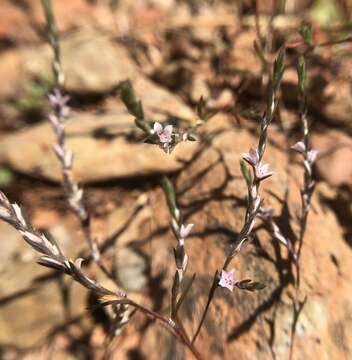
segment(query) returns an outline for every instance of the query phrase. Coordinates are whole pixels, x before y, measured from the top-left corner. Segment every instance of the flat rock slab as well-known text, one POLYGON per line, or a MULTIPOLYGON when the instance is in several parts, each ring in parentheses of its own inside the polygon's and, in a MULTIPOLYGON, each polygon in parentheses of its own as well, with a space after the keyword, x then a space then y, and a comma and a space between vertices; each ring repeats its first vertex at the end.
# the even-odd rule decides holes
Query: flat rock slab
MULTIPOLYGON (((182 164, 180 160, 188 157, 196 146, 195 143, 183 143, 178 146, 171 156, 167 155, 156 146, 144 143, 138 131, 139 138, 133 138, 132 134, 135 129, 132 117, 125 112, 116 113, 107 115, 78 115, 67 123, 67 147, 74 152, 74 162, 73 171, 75 179, 81 183, 107 181, 116 178, 122 178, 138 176, 146 176, 161 173, 167 173, 175 171, 181 168, 182 164)), ((57 182, 61 181, 61 170, 57 159, 53 152, 52 147, 56 140, 50 125, 45 123, 31 128, 3 139, 0 145, 0 158, 2 163, 7 163, 15 170, 31 176, 48 179, 57 182)))
MULTIPOLYGON (((83 29, 61 40, 62 65, 65 76, 65 86, 68 91, 82 93, 102 93, 107 92, 114 88, 119 82, 127 78, 132 78, 138 73, 138 69, 126 50, 104 34, 88 29, 83 29)), ((36 48, 28 48, 22 51, 23 66, 25 73, 30 76, 45 78, 52 78, 51 62, 52 60, 52 51, 48 45, 43 45, 36 48)))

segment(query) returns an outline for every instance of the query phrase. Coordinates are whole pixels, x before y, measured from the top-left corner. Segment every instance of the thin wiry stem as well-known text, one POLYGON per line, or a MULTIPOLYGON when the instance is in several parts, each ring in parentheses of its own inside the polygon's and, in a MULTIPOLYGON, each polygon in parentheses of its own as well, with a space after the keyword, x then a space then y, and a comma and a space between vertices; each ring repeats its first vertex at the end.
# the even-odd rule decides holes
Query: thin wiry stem
MULTIPOLYGON (((247 183, 248 191, 248 204, 246 212, 244 224, 235 242, 231 245, 229 253, 224 262, 221 272, 226 270, 235 256, 240 252, 244 244, 247 243, 254 225, 254 222, 259 212, 261 204, 259 193, 260 184, 262 180, 271 175, 262 161, 267 142, 267 130, 274 117, 278 103, 278 92, 283 74, 284 64, 284 50, 282 49, 274 63, 273 76, 269 91, 269 95, 267 103, 267 108, 262 118, 261 126, 258 144, 257 148, 251 150, 249 154, 245 154, 244 158, 252 167, 254 175, 254 180, 244 165, 242 167, 242 171, 247 183)), ((204 322, 212 300, 215 294, 219 281, 219 272, 217 271, 214 276, 212 285, 210 289, 207 302, 194 336, 192 342, 195 342, 204 322)))
POLYGON ((306 72, 304 57, 302 55, 299 59, 297 70, 299 82, 299 96, 300 106, 299 110, 302 127, 303 139, 294 146, 293 148, 303 156, 304 176, 303 187, 301 191, 301 207, 300 226, 297 246, 293 253, 293 264, 295 271, 294 284, 295 292, 293 302, 293 319, 291 327, 291 335, 290 342, 289 359, 292 360, 297 326, 299 318, 307 299, 306 296, 302 302, 299 298, 300 296, 301 272, 301 264, 300 266, 301 255, 307 224, 312 195, 315 187, 315 183, 312 176, 313 172, 313 165, 319 152, 309 149, 309 129, 307 113, 307 102, 305 90, 306 72))
POLYGON ((174 187, 171 181, 165 176, 162 180, 162 186, 167 202, 170 213, 172 218, 171 225, 172 230, 177 241, 177 245, 174 249, 175 262, 176 268, 172 289, 171 304, 171 318, 175 320, 180 303, 177 302, 181 300, 180 296, 184 278, 188 263, 188 256, 186 252, 185 243, 186 238, 188 237, 193 227, 193 224, 183 225, 182 215, 179 208, 177 207, 176 194, 174 187))
POLYGON ((85 238, 90 248, 93 258, 104 273, 110 278, 116 282, 110 271, 105 266, 102 262, 100 252, 95 240, 92 236, 91 231, 91 222, 89 214, 83 200, 83 190, 75 180, 72 173, 73 159, 73 155, 66 145, 66 141, 65 120, 69 117, 70 109, 67 104, 69 97, 63 95, 63 90, 65 83, 65 78, 61 62, 61 58, 60 45, 57 33, 57 28, 53 11, 51 0, 42 0, 43 8, 46 16, 48 40, 53 52, 52 68, 53 68, 55 88, 51 94, 49 94, 49 99, 52 106, 52 112, 49 116, 49 120, 56 136, 57 142, 54 146, 55 153, 61 165, 63 184, 70 208, 75 214, 79 220, 85 238))

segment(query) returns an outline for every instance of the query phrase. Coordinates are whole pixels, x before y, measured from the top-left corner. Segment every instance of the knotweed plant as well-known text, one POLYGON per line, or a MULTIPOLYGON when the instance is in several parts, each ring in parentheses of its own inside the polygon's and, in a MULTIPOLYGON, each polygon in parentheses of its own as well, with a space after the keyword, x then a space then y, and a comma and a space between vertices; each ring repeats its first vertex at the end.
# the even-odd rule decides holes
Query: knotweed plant
MULTIPOLYGON (((305 73, 304 61, 300 60, 299 79, 301 104, 300 111, 304 133, 303 140, 292 147, 302 155, 305 172, 302 193, 301 229, 297 247, 284 237, 272 218, 271 212, 263 208, 260 190, 262 182, 273 174, 268 163, 264 161, 265 150, 267 145, 267 131, 274 118, 278 103, 278 93, 284 69, 284 50, 281 49, 274 63, 271 82, 269 88, 266 110, 261 118, 259 138, 257 144, 242 155, 240 166, 247 189, 247 204, 242 228, 229 247, 226 257, 215 272, 204 309, 194 334, 190 335, 186 333, 178 312, 183 302, 187 297, 196 275, 192 275, 188 281, 185 276, 190 258, 187 252, 187 240, 191 235, 193 224, 185 223, 179 207, 174 186, 170 178, 164 177, 161 182, 170 214, 172 231, 175 238, 174 254, 175 262, 175 269, 171 293, 170 315, 166 316, 156 312, 130 299, 128 295, 121 287, 109 269, 105 266, 98 245, 91 233, 91 219, 84 201, 84 190, 75 180, 72 173, 74 158, 72 151, 67 146, 65 124, 70 115, 69 98, 64 92, 65 79, 61 64, 59 44, 52 7, 50 0, 42 0, 46 16, 48 39, 54 54, 53 58, 54 88, 48 96, 52 108, 48 117, 57 138, 53 148, 62 170, 62 185, 66 195, 68 205, 78 219, 90 250, 90 256, 107 276, 115 282, 118 290, 108 289, 85 275, 82 267, 83 259, 72 260, 66 257, 56 240, 35 230, 19 205, 10 202, 6 195, 0 192, 0 218, 14 227, 31 247, 40 254, 39 264, 65 273, 86 288, 95 293, 103 306, 113 305, 115 312, 115 335, 118 335, 129 320, 127 312, 129 306, 161 324, 177 339, 190 350, 196 359, 203 359, 194 344, 200 332, 210 306, 218 288, 225 288, 229 291, 244 290, 252 291, 264 289, 265 285, 250 279, 237 279, 236 268, 231 266, 233 260, 251 240, 253 229, 258 216, 269 222, 275 238, 288 248, 293 258, 296 271, 295 281, 294 320, 292 327, 291 354, 297 321, 304 304, 300 299, 300 257, 314 183, 312 179, 312 167, 318 153, 309 149, 307 114, 304 89, 305 73)), ((168 155, 181 142, 197 140, 197 130, 212 114, 207 113, 203 98, 199 103, 197 111, 199 118, 195 125, 183 130, 171 124, 163 124, 146 118, 141 101, 138 100, 129 81, 120 84, 120 95, 130 114, 134 116, 136 126, 144 132, 146 142, 158 147, 168 155)))
MULTIPOLYGON (((242 156, 244 161, 241 161, 241 170, 247 185, 248 193, 248 202, 243 226, 238 236, 231 245, 221 270, 216 271, 209 293, 207 302, 196 331, 192 338, 192 343, 194 343, 200 331, 217 287, 224 287, 231 291, 235 288, 252 291, 263 289, 265 285, 248 279, 242 280, 235 279, 235 269, 227 270, 233 259, 241 250, 244 245, 250 241, 253 228, 261 207, 262 201, 259 192, 261 182, 273 174, 269 165, 263 161, 264 154, 267 143, 267 130, 274 117, 278 102, 278 93, 284 69, 284 51, 282 48, 274 64, 272 82, 270 88, 266 111, 262 117, 258 145, 242 156)), ((183 133, 169 125, 163 126, 157 122, 148 121, 145 117, 142 104, 136 97, 130 82, 125 82, 121 87, 121 96, 129 112, 135 116, 135 124, 144 131, 148 141, 159 146, 169 154, 179 141, 193 140, 198 124, 188 132, 183 133)), ((192 224, 184 225, 177 204, 176 193, 169 179, 165 178, 163 182, 163 187, 172 219, 171 226, 179 245, 174 249, 176 264, 176 270, 172 290, 172 314, 171 319, 175 318, 179 304, 184 300, 185 295, 192 283, 185 287, 185 291, 180 291, 183 275, 187 267, 188 257, 185 251, 184 240, 180 234, 183 228, 188 235, 192 224)), ((200 120, 206 121, 207 117, 204 107, 204 101, 202 98, 197 110, 200 120)))
POLYGON ((305 88, 306 80, 306 68, 304 56, 300 56, 298 60, 297 72, 298 78, 299 108, 299 112, 302 128, 303 138, 290 148, 296 152, 302 157, 302 164, 304 169, 303 184, 301 191, 301 213, 299 219, 299 231, 296 242, 289 238, 284 236, 279 227, 273 219, 273 209, 265 208, 260 208, 260 216, 268 225, 273 237, 282 245, 287 248, 292 264, 294 270, 293 277, 294 293, 292 301, 292 308, 293 312, 291 328, 290 350, 289 359, 292 359, 293 355, 295 337, 299 318, 307 299, 306 295, 302 300, 300 295, 301 273, 301 255, 307 224, 309 209, 310 211, 311 200, 315 187, 315 183, 313 179, 313 166, 319 155, 319 151, 309 148, 309 129, 307 113, 307 108, 305 88))
POLYGON ((301 190, 301 204, 300 227, 298 237, 298 243, 296 247, 291 244, 290 249, 294 260, 295 276, 294 282, 295 292, 293 300, 293 318, 291 332, 290 359, 292 359, 294 346, 294 342, 298 320, 307 298, 306 296, 302 301, 300 297, 301 271, 300 261, 303 243, 307 225, 308 215, 311 203, 311 199, 315 188, 315 182, 313 179, 313 165, 318 158, 319 152, 316 150, 309 148, 309 129, 307 113, 307 102, 305 90, 306 78, 306 71, 305 60, 303 56, 300 56, 297 69, 300 106, 300 116, 304 138, 291 147, 292 149, 299 153, 303 160, 304 174, 303 188, 301 190))

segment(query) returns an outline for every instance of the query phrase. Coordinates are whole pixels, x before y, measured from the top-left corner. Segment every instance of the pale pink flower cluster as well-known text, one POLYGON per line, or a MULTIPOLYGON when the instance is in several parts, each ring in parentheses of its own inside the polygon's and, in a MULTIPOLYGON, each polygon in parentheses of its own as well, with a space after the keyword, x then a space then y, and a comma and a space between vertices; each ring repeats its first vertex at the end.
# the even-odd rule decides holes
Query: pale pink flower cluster
POLYGON ((170 145, 172 142, 173 125, 168 125, 164 127, 159 122, 155 122, 153 128, 153 133, 156 134, 161 145, 165 150, 169 150, 170 149, 170 145))
POLYGON ((269 164, 263 163, 261 162, 259 157, 258 150, 253 148, 251 148, 249 152, 250 153, 244 153, 242 156, 243 159, 253 167, 256 178, 261 181, 271 176, 274 172, 270 171, 269 164))
POLYGON ((306 153, 307 160, 310 165, 314 164, 318 157, 320 151, 312 149, 308 150, 306 147, 305 143, 303 141, 299 141, 291 147, 294 150, 302 154, 304 154, 306 153))
MULTIPOLYGON (((184 247, 184 243, 187 236, 188 237, 194 225, 194 224, 183 225, 183 223, 180 228, 178 240, 179 242, 178 246, 180 247, 184 247)), ((182 268, 178 269, 179 275, 181 280, 183 278, 183 274, 186 270, 188 263, 188 256, 184 251, 184 255, 182 261, 182 268)))
POLYGON ((190 224, 186 225, 186 226, 182 224, 180 228, 179 235, 179 241, 182 246, 184 243, 185 238, 188 237, 194 225, 195 224, 190 224))
POLYGON ((63 96, 61 92, 58 88, 55 88, 52 93, 48 95, 48 96, 50 103, 54 109, 58 111, 59 114, 58 114, 60 118, 65 118, 69 117, 70 113, 70 108, 67 104, 69 100, 69 96, 63 96))

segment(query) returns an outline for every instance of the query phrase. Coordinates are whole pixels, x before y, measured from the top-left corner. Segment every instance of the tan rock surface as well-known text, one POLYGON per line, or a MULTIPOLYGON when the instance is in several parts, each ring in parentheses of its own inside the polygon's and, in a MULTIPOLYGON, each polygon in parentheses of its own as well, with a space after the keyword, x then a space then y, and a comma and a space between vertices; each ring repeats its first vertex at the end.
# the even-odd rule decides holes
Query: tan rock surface
POLYGON ((332 186, 338 186, 352 184, 352 138, 343 132, 336 130, 328 130, 330 131, 320 134, 314 134, 312 137, 312 146, 320 151, 320 158, 317 163, 316 167, 319 175, 322 179, 326 181, 332 186))
MULTIPOLYGON (((181 168, 183 163, 179 159, 188 159, 196 146, 192 143, 184 143, 179 145, 171 156, 166 155, 156 146, 151 146, 142 143, 142 137, 131 138, 131 130, 135 129, 132 117, 125 112, 116 113, 108 115, 79 115, 67 123, 67 147, 71 149, 75 155, 73 172, 76 180, 83 183, 110 180, 116 178, 123 178, 133 176, 144 176, 172 172, 181 168)), ((16 170, 36 177, 45 178, 56 181, 61 181, 61 170, 51 147, 56 141, 49 124, 43 124, 8 137, 0 143, 0 158, 3 163, 7 163, 16 170)))

